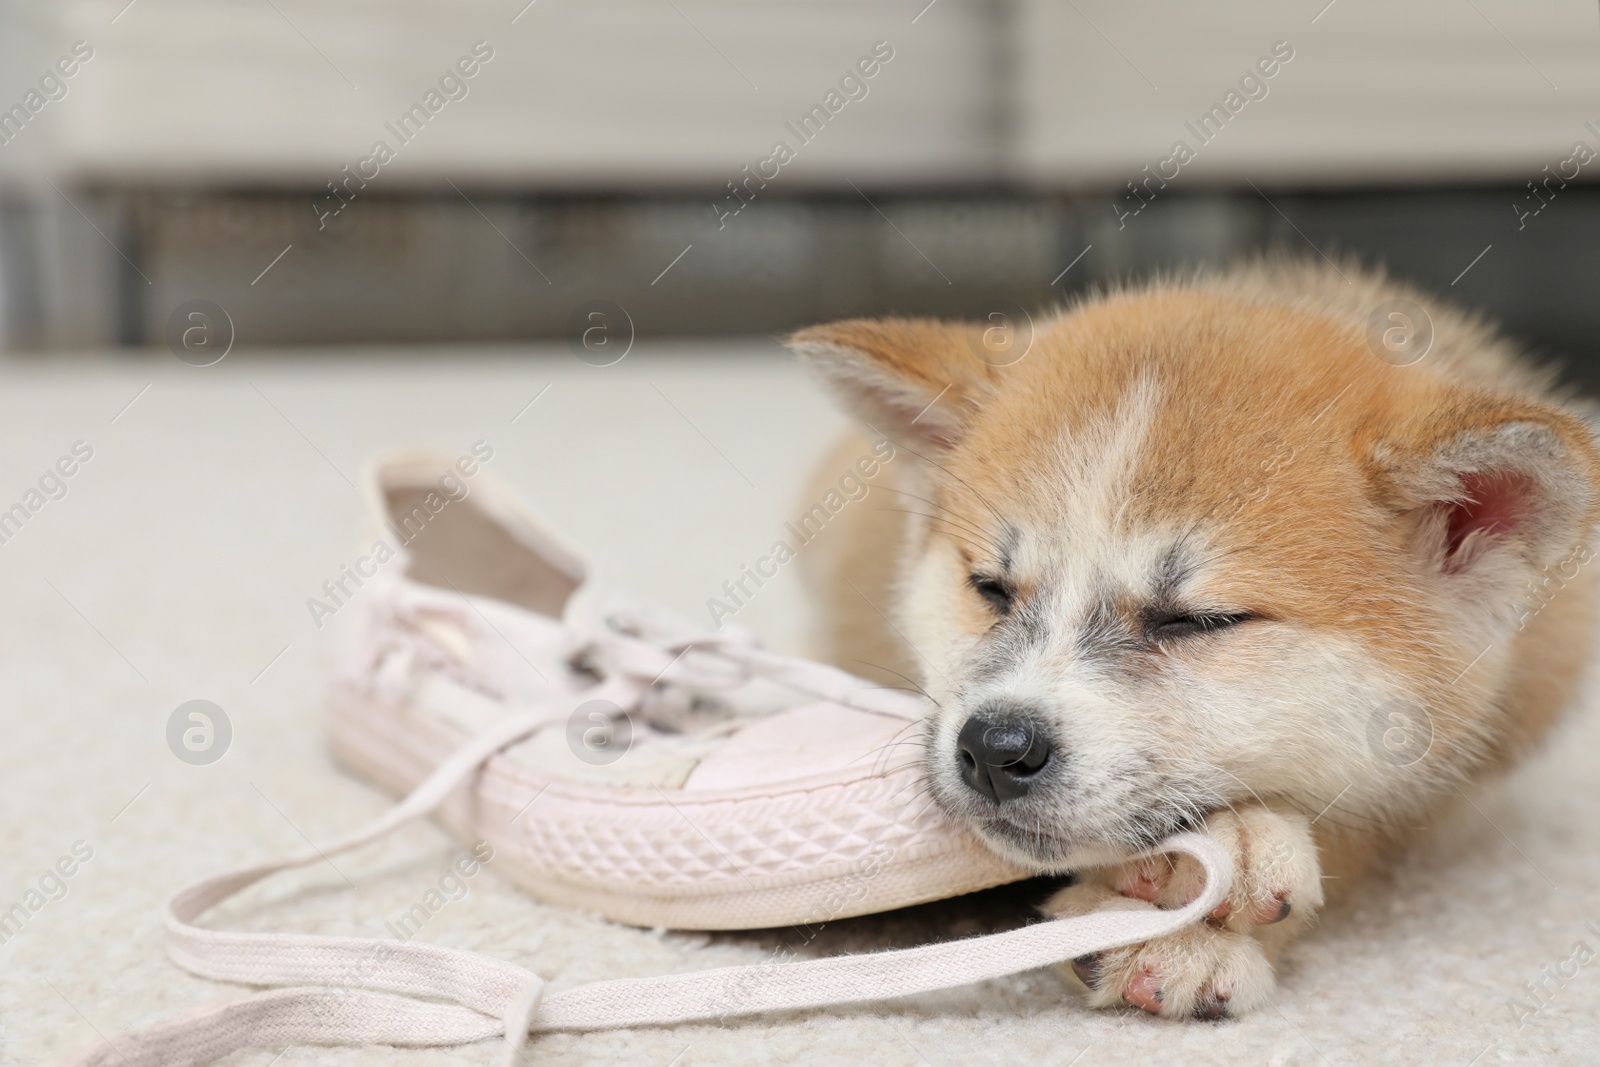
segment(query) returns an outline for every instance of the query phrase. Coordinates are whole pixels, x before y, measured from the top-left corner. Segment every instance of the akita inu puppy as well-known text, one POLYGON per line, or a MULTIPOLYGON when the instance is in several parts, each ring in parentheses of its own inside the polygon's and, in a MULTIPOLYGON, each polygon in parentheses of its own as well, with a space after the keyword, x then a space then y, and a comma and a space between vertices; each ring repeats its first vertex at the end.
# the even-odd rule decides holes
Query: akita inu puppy
MULTIPOLYGON (((1041 871, 1078 871, 1079 880, 1046 903, 1053 914, 1176 906, 1194 897, 1200 873, 1184 862, 1128 862, 1128 856, 1180 828, 1202 828, 1233 851, 1238 873, 1231 897, 1205 926, 1073 964, 1096 1006, 1129 1003, 1163 1015, 1211 1017, 1253 1009, 1270 999, 1277 953, 1312 922, 1327 892, 1343 891, 1468 780, 1505 768, 1547 730, 1573 694, 1589 645, 1595 609, 1589 539, 1600 512, 1600 459, 1593 433, 1551 383, 1479 319, 1357 269, 1275 262, 1103 293, 1035 322, 1031 334, 926 320, 853 320, 802 330, 790 343, 849 409, 903 452, 875 480, 875 502, 850 509, 804 556, 827 617, 826 659, 902 686, 913 675, 937 704, 924 733, 926 776, 939 803, 1001 855, 1041 871)), ((824 477, 867 449, 860 440, 845 444, 824 477)))

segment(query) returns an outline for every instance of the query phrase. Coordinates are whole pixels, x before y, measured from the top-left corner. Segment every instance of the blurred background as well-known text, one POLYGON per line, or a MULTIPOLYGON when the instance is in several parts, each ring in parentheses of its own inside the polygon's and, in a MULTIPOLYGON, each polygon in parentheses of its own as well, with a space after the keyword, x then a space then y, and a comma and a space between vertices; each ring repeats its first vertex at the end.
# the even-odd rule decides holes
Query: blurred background
MULTIPOLYGON (((494 452, 483 476, 509 481, 622 586, 711 627, 714 601, 805 512, 806 475, 845 421, 778 343, 784 330, 827 318, 893 312, 1016 319, 1102 282, 1283 247, 1310 258, 1353 255, 1494 317, 1577 384, 1600 392, 1600 302, 1593 294, 1600 211, 1600 11, 1592 0, 740 0, 0 0, 0 708, 0 913, 77 841, 93 846, 94 862, 0 948, 0 1063, 56 1063, 71 1048, 225 993, 164 962, 160 904, 182 882, 340 835, 388 803, 329 759, 319 714, 327 633, 314 602, 366 546, 362 463, 394 444, 494 452), (171 722, 194 699, 212 701, 231 729, 202 765, 172 742, 171 722)), ((1412 1043, 1435 1062, 1513 1062, 1592 1060, 1589 1030, 1515 1023, 1504 1001, 1565 951, 1595 903, 1553 887, 1594 884, 1594 801, 1572 763, 1531 769, 1530 814, 1478 798, 1517 856, 1483 823, 1494 868, 1425 867, 1433 893, 1352 948, 1326 948, 1287 1011, 1260 1015, 1272 1046, 1219 1045, 1218 1062, 1377 1062, 1412 1043), (1467 884, 1515 901, 1489 910, 1467 884)), ((539 905, 502 882, 429 932, 580 981, 763 959, 761 944, 664 938, 539 905)), ((450 843, 423 827, 382 856, 252 913, 260 928, 377 934, 427 887, 450 843)), ((1009 1007, 1002 1022, 958 1038, 936 1011, 897 1016, 880 1056, 861 1048, 875 1014, 772 1023, 809 1062, 898 1062, 1026 1060, 1009 1007)), ((809 621, 798 565, 768 582, 735 616, 779 650, 806 652, 809 621)), ((1103 1027, 1092 1063, 1144 1062, 1171 1049, 1171 1031, 1103 1027)), ((1029 1020, 1039 1047, 1061 1048, 1060 985, 1004 986, 1029 1020)), ((435 1064, 425 1052, 299 1050, 273 1064, 435 1064)), ((678 1063, 677 1031, 616 1034, 614 1062, 678 1063)), ((748 1062, 757 1054, 711 1027, 682 1064, 748 1062)), ((548 1063, 596 1063, 590 1044, 541 1044, 548 1063)), ((1593 986, 1575 982, 1560 1002, 1594 1019, 1593 986)), ((875 492, 859 507, 904 508, 875 492)))
POLYGON ((962 315, 1010 304, 1036 308, 1102 279, 1224 258, 1275 243, 1313 254, 1353 253, 1490 312, 1581 380, 1600 385, 1594 354, 1600 319, 1584 257, 1600 230, 1588 159, 1600 142, 1600 11, 1568 0, 1243 0, 1204 7, 1167 0, 620 0, 583 4, 562 0, 209 0, 11 0, 0 7, 0 337, 7 348, 60 358, 80 349, 163 349, 197 322, 177 309, 209 300, 208 326, 242 347, 580 338, 596 322, 645 337, 773 334, 820 318, 894 311, 962 315))

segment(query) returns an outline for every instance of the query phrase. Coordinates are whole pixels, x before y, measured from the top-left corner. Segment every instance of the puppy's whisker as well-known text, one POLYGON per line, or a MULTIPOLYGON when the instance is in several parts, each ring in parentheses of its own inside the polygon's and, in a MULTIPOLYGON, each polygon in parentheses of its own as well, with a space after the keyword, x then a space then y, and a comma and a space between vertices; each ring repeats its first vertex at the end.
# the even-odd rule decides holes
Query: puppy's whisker
POLYGON ((889 799, 891 803, 900 801, 909 791, 922 786, 925 780, 925 776, 920 776, 895 791, 891 795, 889 799))
MULTIPOLYGON (((899 671, 877 663, 856 658, 850 662, 862 664, 895 676, 907 682, 910 691, 914 691, 925 697, 937 707, 942 707, 939 701, 935 698, 913 679, 899 671)), ((899 689, 902 687, 886 687, 882 688, 899 689)), ((917 725, 914 720, 909 725, 917 725)))
POLYGON ((871 750, 871 752, 875 753, 898 747, 909 747, 926 750, 927 745, 923 739, 914 737, 895 737, 871 750))
POLYGON ((1158 761, 1183 765, 1225 775, 1231 778, 1241 786, 1259 803, 1266 807, 1266 801, 1256 790, 1236 774, 1216 764, 1193 757, 1189 757, 1159 754, 1155 756, 1158 761))
POLYGON ((966 480, 955 474, 942 464, 898 441, 890 439, 892 443, 937 468, 963 486, 990 511, 1001 524, 1005 525, 1007 521, 1003 515, 980 493, 966 480))
POLYGON ((1387 832, 1403 831, 1408 828, 1408 823, 1397 820, 1364 813, 1348 806, 1336 803, 1319 805, 1314 797, 1311 803, 1317 805, 1317 811, 1311 811, 1311 804, 1303 805, 1295 801, 1296 808, 1316 822, 1322 822, 1358 833, 1368 833, 1375 829, 1387 832), (1332 812, 1367 825, 1356 825, 1330 817, 1332 812))
MULTIPOLYGON (((981 544, 951 529, 941 531, 947 536, 963 541, 978 550, 981 554, 999 556, 999 550, 992 544, 981 544)), ((920 517, 927 519, 931 522, 940 523, 953 526, 949 520, 940 517, 906 509, 896 508, 876 508, 872 511, 902 514, 920 517)))
POLYGON ((974 534, 985 540, 992 540, 991 536, 977 525, 947 506, 930 499, 898 489, 891 489, 891 491, 926 504, 933 508, 950 516, 954 516, 974 534))
MULTIPOLYGON (((1274 794, 1274 798, 1312 819, 1355 832, 1367 832, 1372 828, 1390 831, 1405 828, 1403 823, 1363 813, 1338 803, 1330 804, 1313 797, 1310 803, 1293 794, 1274 794), (1369 825, 1363 827, 1332 817, 1336 813, 1369 825)), ((1155 758, 1161 762, 1200 769, 1225 775, 1238 783, 1260 804, 1268 806, 1266 800, 1253 788, 1236 774, 1211 762, 1188 757, 1162 755, 1155 758)), ((1238 812, 1231 802, 1221 798, 1217 805, 1238 812)))
POLYGON ((939 510, 954 513, 949 507, 929 498, 921 496, 899 488, 893 487, 885 487, 898 495, 906 496, 935 508, 939 510))
POLYGON ((925 750, 926 745, 913 737, 900 740, 892 740, 863 754, 863 758, 872 756, 875 773, 882 771, 881 761, 886 762, 892 755, 897 754, 893 750, 904 747, 908 747, 916 750, 925 750))
POLYGON ((933 806, 935 802, 930 795, 930 799, 911 817, 911 821, 915 821, 916 819, 921 817, 923 813, 927 811, 929 807, 933 806))

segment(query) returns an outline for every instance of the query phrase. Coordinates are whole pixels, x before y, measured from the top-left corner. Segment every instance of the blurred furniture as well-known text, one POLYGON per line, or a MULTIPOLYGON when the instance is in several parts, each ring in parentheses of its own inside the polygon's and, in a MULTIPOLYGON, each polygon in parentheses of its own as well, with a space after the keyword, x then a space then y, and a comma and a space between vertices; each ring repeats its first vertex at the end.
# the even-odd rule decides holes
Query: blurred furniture
POLYGON ((0 109, 23 96, 80 39, 95 55, 0 153, 0 335, 12 348, 157 343, 174 307, 201 296, 227 307, 244 343, 559 336, 578 303, 604 298, 624 305, 642 332, 768 332, 812 318, 889 309, 969 313, 1005 299, 1032 305, 1100 277, 1231 254, 1273 239, 1384 256, 1444 288, 1489 243, 1501 244, 1453 293, 1479 298, 1547 344, 1566 346, 1595 332, 1559 273, 1592 213, 1576 186, 1544 218, 1520 227, 1515 211, 1583 139, 1600 151, 1585 108, 1600 87, 1600 24, 1583 5, 1519 5, 1510 0, 1242 2, 1199 7, 1170 0, 493 0, 252 0, 18 0, 0 6, 0 109), (413 136, 400 140, 396 126, 480 41, 493 55, 413 136), (880 41, 893 55, 849 102, 827 96, 880 41), (351 180, 382 139, 395 153, 369 180, 351 180), (1152 180, 1181 139, 1195 151, 1174 177, 1152 180), (781 140, 794 154, 770 180, 754 179, 781 140), (1275 49, 1293 54, 1269 79, 1252 73, 1275 49), (1458 198, 1409 197, 1405 191, 1460 185, 1458 198))

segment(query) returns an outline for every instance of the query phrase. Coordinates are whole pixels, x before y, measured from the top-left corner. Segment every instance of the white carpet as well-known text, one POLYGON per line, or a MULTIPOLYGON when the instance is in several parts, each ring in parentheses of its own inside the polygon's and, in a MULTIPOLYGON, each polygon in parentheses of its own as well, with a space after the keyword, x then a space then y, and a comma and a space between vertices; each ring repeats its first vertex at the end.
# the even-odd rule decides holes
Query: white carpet
MULTIPOLYGON (((363 505, 351 485, 367 452, 394 443, 495 446, 491 469, 527 492, 544 513, 639 591, 703 618, 706 598, 768 547, 794 512, 801 474, 840 421, 771 341, 638 347, 618 367, 589 368, 559 348, 272 356, 241 351, 204 370, 170 361, 8 362, 0 373, 0 511, 11 506, 79 439, 94 455, 0 551, 1 910, 18 901, 80 840, 94 854, 0 951, 0 1063, 45 1064, 94 1039, 239 990, 189 977, 164 961, 157 909, 171 888, 201 875, 324 840, 382 810, 388 800, 331 767, 319 729, 319 637, 304 602, 357 553, 363 505), (233 723, 232 749, 212 766, 186 766, 167 749, 164 727, 175 706, 196 697, 218 702, 233 723)), ((1580 714, 1544 756, 1429 835, 1428 852, 1327 921, 1291 955, 1278 1007, 1239 1022, 1182 1024, 1081 1010, 1058 974, 1042 972, 904 1002, 707 1026, 540 1038, 531 1059, 542 1065, 612 1062, 686 1066, 727 1063, 888 1064, 1464 1064, 1600 1062, 1600 957, 1548 996, 1548 1006, 1519 1028, 1509 1002, 1583 940, 1599 954, 1600 902, 1600 716, 1580 714)), ((502 955, 552 978, 553 986, 762 960, 782 935, 694 935, 641 931, 537 904, 497 878, 491 867, 429 923, 422 937, 502 955)), ((229 911, 236 927, 381 935, 461 850, 429 826, 350 859, 320 871, 268 887, 229 911)), ((1027 888, 837 925, 817 942, 824 952, 910 943, 1017 923, 1036 890, 1027 888)), ((494 1045, 453 1050, 289 1049, 276 1064, 485 1064, 497 1061, 494 1045)), ((740 614, 779 648, 797 649, 805 626, 792 567, 740 614)), ((279 1049, 227 1060, 265 1067, 279 1049)))

